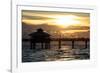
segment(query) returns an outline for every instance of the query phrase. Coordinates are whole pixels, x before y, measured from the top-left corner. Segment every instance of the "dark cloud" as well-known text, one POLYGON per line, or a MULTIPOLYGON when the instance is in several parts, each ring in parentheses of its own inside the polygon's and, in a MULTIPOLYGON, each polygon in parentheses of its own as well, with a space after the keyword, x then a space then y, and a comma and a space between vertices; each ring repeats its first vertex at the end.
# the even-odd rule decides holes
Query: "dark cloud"
POLYGON ((61 15, 59 14, 64 15, 74 15, 84 17, 90 17, 90 13, 78 12, 71 12, 59 11, 41 11, 37 10, 39 11, 35 10, 22 10, 22 12, 34 13, 41 14, 48 14, 53 15, 51 14, 55 15, 57 14, 61 15))
POLYGON ((54 19, 52 18, 40 16, 34 16, 24 15, 23 14, 22 19, 26 19, 37 20, 43 20, 54 19))
POLYGON ((64 29, 66 30, 89 30, 91 28, 88 26, 70 26, 66 28, 64 29))

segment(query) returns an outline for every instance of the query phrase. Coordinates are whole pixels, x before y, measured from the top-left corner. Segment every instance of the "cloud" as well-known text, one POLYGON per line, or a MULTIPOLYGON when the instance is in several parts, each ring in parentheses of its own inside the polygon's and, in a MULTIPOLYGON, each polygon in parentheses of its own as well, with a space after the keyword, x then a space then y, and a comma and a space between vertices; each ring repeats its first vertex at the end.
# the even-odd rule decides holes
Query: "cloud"
POLYGON ((90 13, 78 12, 71 12, 59 11, 43 11, 31 10, 22 10, 22 13, 31 13, 29 14, 34 13, 38 14, 51 15, 57 15, 55 14, 63 15, 67 15, 72 14, 73 15, 85 17, 89 17, 90 15, 90 13))
POLYGON ((88 26, 70 26, 66 28, 64 29, 66 30, 89 30, 91 28, 88 26))
POLYGON ((68 12, 62 11, 64 12, 60 11, 44 11, 30 10, 22 10, 22 21, 23 21, 30 24, 37 24, 46 23, 51 24, 55 24, 55 20, 57 20, 57 17, 66 17, 70 15, 73 15, 79 17, 74 19, 74 20, 82 22, 78 25, 88 25, 89 27, 90 21, 90 14, 89 13, 79 12, 68 12))
POLYGON ((52 18, 40 16, 33 16, 25 15, 21 17, 23 18, 21 19, 25 19, 36 20, 45 20, 54 19, 52 18))

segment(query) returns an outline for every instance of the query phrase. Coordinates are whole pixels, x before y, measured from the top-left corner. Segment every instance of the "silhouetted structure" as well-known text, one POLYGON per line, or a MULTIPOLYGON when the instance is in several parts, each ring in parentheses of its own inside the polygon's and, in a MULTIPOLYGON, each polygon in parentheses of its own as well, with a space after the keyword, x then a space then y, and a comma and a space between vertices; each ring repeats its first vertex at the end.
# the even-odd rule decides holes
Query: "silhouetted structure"
POLYGON ((36 43, 40 43, 41 45, 41 49, 50 49, 50 34, 47 33, 43 31, 44 30, 40 28, 38 29, 37 30, 37 31, 30 34, 30 38, 31 36, 30 40, 30 44, 31 48, 34 48, 35 50, 36 46, 37 48, 36 43))

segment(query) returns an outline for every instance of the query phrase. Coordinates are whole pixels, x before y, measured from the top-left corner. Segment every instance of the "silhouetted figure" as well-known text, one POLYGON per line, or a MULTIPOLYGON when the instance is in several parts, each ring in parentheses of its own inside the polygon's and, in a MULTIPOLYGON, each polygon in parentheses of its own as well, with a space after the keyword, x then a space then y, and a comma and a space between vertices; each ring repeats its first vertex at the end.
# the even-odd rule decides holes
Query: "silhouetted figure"
POLYGON ((35 50, 36 46, 37 48, 36 43, 40 43, 41 44, 41 48, 44 49, 50 49, 50 34, 47 33, 43 31, 44 30, 40 28, 38 29, 37 30, 37 31, 30 34, 30 38, 31 36, 30 40, 30 44, 31 48, 34 48, 35 50))

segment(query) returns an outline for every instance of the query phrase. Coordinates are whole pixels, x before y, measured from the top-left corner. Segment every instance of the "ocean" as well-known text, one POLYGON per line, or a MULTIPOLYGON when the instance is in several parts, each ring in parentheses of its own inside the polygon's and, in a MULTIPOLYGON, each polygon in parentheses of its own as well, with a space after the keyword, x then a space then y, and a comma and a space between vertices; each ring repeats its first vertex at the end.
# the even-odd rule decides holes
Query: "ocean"
POLYGON ((90 59, 90 42, 87 43, 87 48, 85 48, 85 42, 81 41, 76 41, 74 44, 74 48, 72 48, 72 42, 70 41, 65 41, 61 42, 61 48, 58 47, 59 43, 55 41, 52 41, 50 44, 50 48, 48 49, 42 49, 41 47, 41 43, 37 43, 36 46, 36 48, 30 48, 30 42, 24 42, 23 40, 22 45, 22 62, 34 62, 49 61, 64 61, 79 60, 85 60, 90 59))

